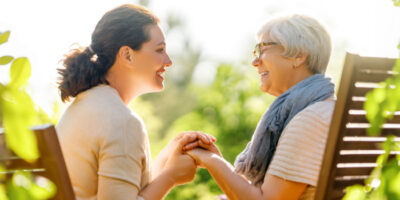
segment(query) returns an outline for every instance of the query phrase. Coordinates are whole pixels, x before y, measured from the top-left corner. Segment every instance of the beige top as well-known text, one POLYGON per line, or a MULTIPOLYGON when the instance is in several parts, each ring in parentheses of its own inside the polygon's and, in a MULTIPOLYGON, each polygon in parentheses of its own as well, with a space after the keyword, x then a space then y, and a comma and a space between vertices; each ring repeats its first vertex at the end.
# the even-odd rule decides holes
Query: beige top
POLYGON ((299 199, 314 199, 315 189, 318 179, 326 142, 329 130, 329 127, 333 112, 336 98, 332 97, 326 100, 310 105, 296 115, 288 124, 283 131, 283 132, 278 143, 276 151, 269 167, 267 173, 280 177, 287 180, 309 184, 305 191, 299 199))
POLYGON ((77 199, 135 199, 140 189, 147 185, 150 180, 151 158, 147 133, 143 122, 139 116, 128 109, 121 99, 117 91, 110 86, 100 85, 79 94, 63 115, 57 126, 57 131, 68 170, 77 199))

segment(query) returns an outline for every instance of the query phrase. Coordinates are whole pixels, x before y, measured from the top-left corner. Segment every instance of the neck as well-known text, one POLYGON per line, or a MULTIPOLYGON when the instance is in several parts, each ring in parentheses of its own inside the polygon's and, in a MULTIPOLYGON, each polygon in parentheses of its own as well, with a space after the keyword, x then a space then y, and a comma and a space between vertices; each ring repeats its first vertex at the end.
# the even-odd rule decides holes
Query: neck
POLYGON ((290 76, 290 80, 282 90, 278 92, 276 92, 276 95, 273 95, 278 97, 279 96, 288 90, 295 85, 313 75, 315 75, 305 66, 293 70, 297 70, 290 76))
POLYGON ((110 87, 116 89, 123 102, 127 105, 136 97, 140 95, 139 89, 135 88, 135 84, 131 83, 132 82, 127 75, 130 74, 121 69, 117 69, 121 67, 116 66, 112 66, 108 72, 106 78, 109 83, 110 87))

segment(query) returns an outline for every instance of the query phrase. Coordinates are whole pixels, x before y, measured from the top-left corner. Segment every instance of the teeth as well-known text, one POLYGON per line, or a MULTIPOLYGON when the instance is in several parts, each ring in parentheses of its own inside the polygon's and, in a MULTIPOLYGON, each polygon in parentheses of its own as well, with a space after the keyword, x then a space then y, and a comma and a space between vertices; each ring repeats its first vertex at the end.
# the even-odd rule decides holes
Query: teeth
POLYGON ((268 74, 268 72, 263 72, 259 75, 263 76, 268 74))

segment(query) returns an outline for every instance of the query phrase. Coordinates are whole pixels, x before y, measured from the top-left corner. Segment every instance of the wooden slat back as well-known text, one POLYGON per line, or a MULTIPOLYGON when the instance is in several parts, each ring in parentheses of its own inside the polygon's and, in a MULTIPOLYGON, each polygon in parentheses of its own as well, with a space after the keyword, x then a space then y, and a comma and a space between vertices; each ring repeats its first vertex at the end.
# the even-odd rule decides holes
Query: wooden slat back
MULTIPOLYGON (((317 187, 315 200, 325 200, 340 199, 345 195, 345 187, 356 184, 363 184, 365 180, 375 166, 375 162, 378 156, 382 154, 380 143, 385 140, 385 136, 390 134, 396 136, 398 141, 400 134, 400 112, 396 112, 394 119, 387 121, 382 130, 381 136, 377 137, 371 137, 366 135, 366 128, 370 125, 365 117, 365 110, 362 108, 365 101, 365 94, 372 89, 379 87, 378 83, 393 75, 392 68, 395 63, 395 59, 383 58, 363 57, 347 53, 344 65, 336 103, 331 123, 324 156, 317 187)), ((392 152, 392 157, 398 152, 392 152)))
POLYGON ((23 170, 30 171, 35 176, 42 176, 47 178, 55 184, 57 188, 57 193, 53 199, 62 200, 68 200, 75 199, 75 197, 67 170, 62 152, 55 129, 53 125, 45 125, 32 128, 36 136, 40 155, 40 158, 34 163, 29 163, 19 158, 5 147, 5 138, 3 133, 0 133, 0 162, 8 169, 6 170, 8 180, 15 170, 23 170))

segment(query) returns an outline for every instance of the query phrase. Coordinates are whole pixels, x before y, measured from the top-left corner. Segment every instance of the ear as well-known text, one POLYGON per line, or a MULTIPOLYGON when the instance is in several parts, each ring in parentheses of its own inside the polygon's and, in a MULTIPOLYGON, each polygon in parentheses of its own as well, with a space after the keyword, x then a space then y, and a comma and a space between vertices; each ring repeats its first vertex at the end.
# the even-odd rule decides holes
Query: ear
POLYGON ((293 67, 296 68, 302 66, 306 64, 306 59, 307 61, 308 54, 302 54, 300 55, 295 58, 294 57, 293 63, 293 67))
POLYGON ((132 63, 134 59, 133 52, 133 50, 128 46, 123 46, 119 49, 118 53, 118 57, 124 62, 128 63, 132 63))

